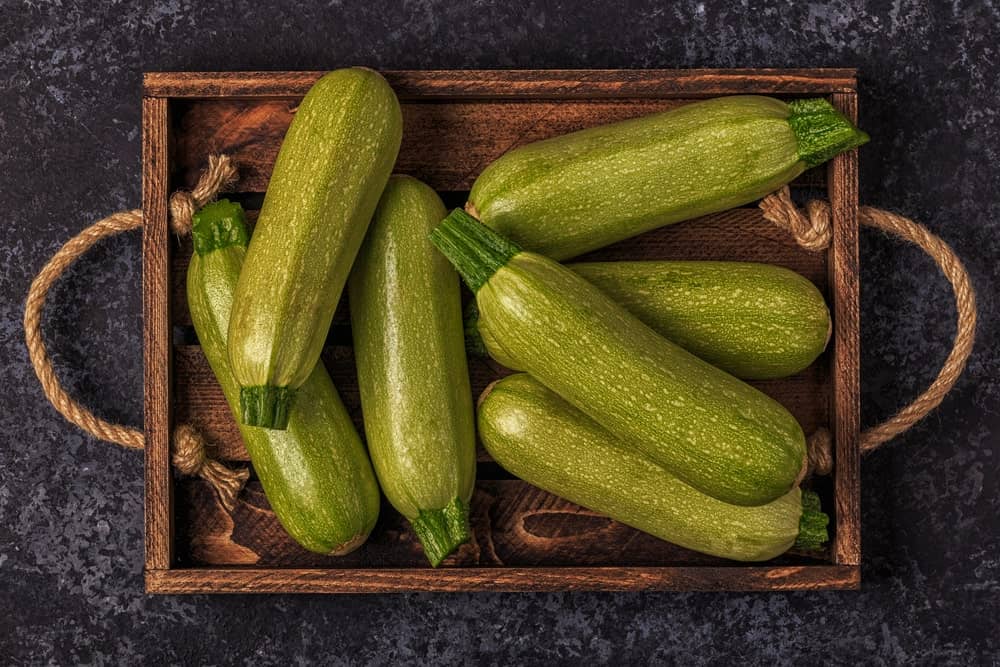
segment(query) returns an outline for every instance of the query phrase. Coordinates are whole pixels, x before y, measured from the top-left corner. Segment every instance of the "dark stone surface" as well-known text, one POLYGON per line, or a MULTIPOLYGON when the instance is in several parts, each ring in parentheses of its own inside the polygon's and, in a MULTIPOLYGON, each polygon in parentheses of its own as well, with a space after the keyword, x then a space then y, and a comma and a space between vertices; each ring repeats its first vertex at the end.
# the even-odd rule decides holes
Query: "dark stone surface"
MULTIPOLYGON (((332 2, 310 10, 285 0, 265 10, 246 3, 163 0, 145 3, 0 1, 0 249, 0 365, 6 380, 0 426, 0 663, 287 663, 511 662, 582 663, 676 662, 713 664, 827 661, 848 663, 997 664, 1000 579, 997 453, 1000 362, 994 289, 1000 270, 1000 86, 1000 6, 993 0, 944 2, 726 3, 578 3, 332 2), (864 588, 860 593, 431 595, 315 597, 147 597, 142 591, 142 455, 92 440, 64 422, 46 403, 27 361, 21 324, 22 304, 31 277, 62 242, 102 215, 140 203, 140 76, 146 70, 326 69, 349 64, 387 68, 857 66, 861 73, 862 124, 874 139, 862 152, 862 200, 920 219, 951 242, 968 264, 981 298, 978 348, 964 378, 934 416, 864 463, 864 588)), ((104 243, 73 269, 53 294, 46 330, 67 387, 103 415, 135 425, 141 422, 140 256, 138 234, 104 243)), ((927 258, 875 233, 863 235, 863 421, 882 419, 927 385, 948 350, 954 314, 947 286, 927 258)))

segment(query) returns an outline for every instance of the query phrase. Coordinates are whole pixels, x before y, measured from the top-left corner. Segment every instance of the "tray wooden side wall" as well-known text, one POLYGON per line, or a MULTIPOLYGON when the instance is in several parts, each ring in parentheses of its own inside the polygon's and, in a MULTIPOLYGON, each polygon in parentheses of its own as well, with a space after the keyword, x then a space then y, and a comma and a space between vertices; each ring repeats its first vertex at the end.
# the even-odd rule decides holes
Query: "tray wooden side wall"
MULTIPOLYGON (((192 422, 206 434, 221 458, 237 463, 248 459, 229 411, 194 337, 182 292, 191 243, 168 233, 167 198, 175 188, 191 188, 209 153, 226 152, 236 159, 241 177, 226 196, 242 201, 253 221, 279 145, 299 100, 321 72, 252 72, 244 73, 147 73, 143 101, 143 156, 146 467, 146 584, 148 592, 346 592, 506 590, 774 590, 858 588, 859 574, 857 160, 855 151, 801 176, 792 186, 832 200, 835 242, 826 254, 807 253, 748 206, 659 230, 593 253, 593 259, 656 258, 736 259, 784 264, 808 277, 826 294, 834 317, 834 336, 828 353, 799 376, 757 385, 789 408, 809 432, 826 424, 835 434, 835 475, 815 484, 833 518, 833 543, 823 554, 789 554, 766 564, 744 565, 691 552, 640 533, 511 478, 481 451, 472 520, 475 539, 438 569, 429 568, 405 522, 386 503, 373 536, 363 548, 344 558, 317 556, 301 549, 282 531, 256 481, 252 479, 232 516, 222 511, 207 487, 199 480, 175 480, 169 467, 169 434, 173 423, 192 422)), ((854 70, 562 71, 414 71, 385 73, 403 103, 405 130, 397 171, 413 174, 439 190, 448 205, 461 205, 474 178, 486 164, 514 146, 585 127, 669 108, 699 98, 741 93, 826 97, 852 118, 857 116, 854 70)), ((346 307, 336 315, 324 358, 348 407, 361 426, 346 307)), ((492 363, 470 360, 474 392, 505 371, 492 363)))

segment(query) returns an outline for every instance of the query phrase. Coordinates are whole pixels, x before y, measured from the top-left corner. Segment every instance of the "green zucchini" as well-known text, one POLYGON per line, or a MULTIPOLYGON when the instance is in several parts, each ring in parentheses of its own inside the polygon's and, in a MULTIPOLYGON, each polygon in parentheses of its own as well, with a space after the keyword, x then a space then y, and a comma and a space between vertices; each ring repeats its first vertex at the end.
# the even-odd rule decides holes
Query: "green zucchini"
POLYGON ((433 566, 469 539, 468 507, 475 481, 475 439, 473 406, 463 342, 460 280, 448 261, 436 251, 426 236, 447 212, 435 191, 414 178, 394 175, 384 191, 367 236, 353 268, 348 285, 354 348, 368 447, 382 489, 392 505, 410 521, 433 566))
POLYGON ((574 272, 541 255, 525 251, 457 209, 432 232, 432 241, 453 263, 475 294, 482 324, 489 332, 489 352, 531 375, 627 443, 698 490, 734 505, 765 505, 790 491, 806 466, 805 436, 793 416, 773 399, 666 340, 574 272))
POLYGON ((797 486, 771 503, 750 508, 728 504, 699 492, 622 443, 609 432, 525 373, 506 377, 487 388, 480 400, 478 415, 479 434, 485 448, 501 466, 531 484, 659 538, 696 551, 740 561, 763 561, 777 556, 794 545, 805 550, 818 549, 826 540, 827 516, 818 510, 818 496, 803 494, 797 486))
MULTIPOLYGON (((274 430, 240 425, 240 433, 272 509, 286 531, 305 548, 318 553, 343 555, 361 546, 373 528, 379 512, 380 493, 364 447, 322 362, 317 364, 298 392, 297 401, 290 411, 286 430, 274 430)), ((203 351, 236 418, 240 415, 240 389, 229 366, 226 338, 238 276, 244 262, 247 235, 241 207, 223 199, 200 210, 194 217, 192 234, 195 248, 187 273, 187 298, 191 317, 203 351)))
MULTIPOLYGON (((809 366, 825 348, 831 332, 830 314, 822 295, 812 282, 787 268, 758 263, 697 261, 631 261, 580 263, 566 265, 658 333, 704 360, 738 377, 746 379, 769 379, 790 376, 809 366)), ((487 353, 482 337, 490 334, 478 327, 478 313, 472 301, 465 322, 467 349, 481 357, 487 353)))
POLYGON ((241 421, 245 424, 278 429, 284 428, 295 391, 308 378, 317 361, 352 264, 397 155, 401 139, 401 113, 397 99, 386 81, 373 70, 357 68, 333 71, 319 79, 301 102, 281 146, 237 288, 228 341, 232 370, 240 386, 241 421))
POLYGON ((823 99, 784 101, 762 96, 735 96, 700 101, 669 111, 589 129, 525 145, 498 158, 479 175, 471 191, 466 210, 522 247, 561 261, 654 228, 752 202, 790 182, 803 171, 867 141, 868 137, 823 99))

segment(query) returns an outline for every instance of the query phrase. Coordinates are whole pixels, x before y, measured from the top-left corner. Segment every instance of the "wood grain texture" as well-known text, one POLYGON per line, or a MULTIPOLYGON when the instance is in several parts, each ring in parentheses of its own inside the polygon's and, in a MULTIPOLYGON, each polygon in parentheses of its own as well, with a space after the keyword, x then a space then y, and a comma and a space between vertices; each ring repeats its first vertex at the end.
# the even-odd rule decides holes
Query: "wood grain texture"
MULTIPOLYGON (((734 565, 732 561, 693 552, 638 531, 515 479, 507 480, 479 480, 473 498, 471 520, 473 540, 446 560, 443 566, 601 566, 734 565)), ((426 567, 426 560, 412 531, 404 518, 385 503, 371 538, 357 550, 345 556, 335 557, 312 553, 297 545, 282 529, 257 481, 249 482, 232 515, 222 510, 209 487, 201 480, 184 480, 178 484, 178 525, 185 527, 177 533, 177 563, 182 566, 250 565, 261 567, 319 567, 361 569, 389 567, 426 567)), ((827 554, 821 552, 810 554, 787 554, 768 563, 772 565, 822 564, 827 554)))
MULTIPOLYGON (((806 94, 817 95, 854 90, 856 69, 715 69, 649 70, 432 70, 382 72, 402 99, 508 99, 543 98, 566 99, 622 97, 670 98, 688 95, 707 96, 747 93, 770 94, 806 94)), ((179 98, 267 98, 303 96, 324 71, 309 72, 153 72, 144 74, 145 95, 179 98)))
MULTIPOLYGON (((438 570, 429 569, 405 521, 387 505, 369 543, 345 558, 318 556, 301 549, 283 532, 257 482, 251 481, 232 516, 222 512, 207 485, 195 479, 178 482, 172 500, 167 441, 171 418, 194 422, 216 446, 214 454, 234 462, 247 460, 235 423, 194 338, 183 292, 191 242, 168 235, 166 224, 167 187, 192 187, 210 152, 233 154, 242 178, 228 190, 258 207, 280 143, 298 101, 321 72, 279 73, 158 73, 146 75, 146 95, 170 95, 169 118, 165 99, 144 102, 144 206, 154 223, 145 236, 146 398, 147 431, 162 440, 147 459, 147 591, 163 593, 224 592, 370 592, 435 590, 780 590, 858 588, 860 580, 859 489, 857 446, 857 160, 855 152, 807 173, 793 184, 828 194, 834 206, 835 241, 829 253, 806 253, 749 207, 661 229, 598 251, 585 259, 704 259, 764 261, 785 266, 808 277, 827 295, 836 323, 831 351, 797 377, 757 384, 792 410, 808 432, 821 425, 833 425, 836 435, 836 475, 815 485, 835 521, 835 543, 823 558, 791 553, 764 566, 744 566, 693 553, 643 534, 507 477, 480 449, 480 478, 471 508, 475 539, 438 570)), ((483 166, 514 146, 581 128, 671 108, 691 100, 725 94, 828 95, 848 116, 856 115, 854 70, 702 70, 675 72, 661 70, 632 72, 593 71, 391 72, 386 74, 403 101, 405 136, 397 170, 426 180, 457 206, 483 166)), ((358 426, 361 418, 348 324, 347 303, 341 303, 323 358, 358 426)), ((507 371, 490 361, 470 362, 474 393, 507 371)))
MULTIPOLYGON (((860 481, 860 455, 859 440, 860 418, 860 337, 858 218, 858 151, 854 150, 836 157, 829 166, 829 188, 834 232, 830 251, 830 283, 833 288, 834 337, 831 357, 833 384, 832 390, 835 445, 834 491, 836 505, 835 518, 834 562, 844 565, 859 565, 861 556, 860 481)), ((854 93, 833 95, 833 103, 838 109, 857 122, 857 97, 854 93)))
POLYGON ((586 591, 777 591, 858 589, 860 585, 860 568, 856 566, 821 565, 817 566, 700 567, 696 566, 661 567, 576 567, 431 568, 351 570, 323 569, 272 569, 247 567, 178 569, 146 572, 146 590, 151 593, 367 593, 484 591, 507 592, 586 591))
MULTIPOLYGON (((403 140, 394 171, 417 177, 439 191, 467 191, 484 167, 506 152, 521 145, 585 128, 672 109, 695 100, 686 99, 539 100, 488 100, 435 103, 414 100, 401 102, 404 124, 403 140)), ((210 153, 227 153, 239 167, 241 179, 229 187, 232 192, 264 192, 282 140, 298 105, 299 99, 270 101, 225 99, 208 101, 200 100, 175 104, 176 129, 175 180, 188 188, 193 187, 210 153)), ((817 168, 804 173, 793 185, 798 186, 825 187, 825 168, 817 168)))
POLYGON ((170 396, 171 341, 169 276, 170 250, 168 243, 168 107, 166 98, 143 98, 142 151, 143 167, 143 276, 145 471, 145 566, 147 570, 168 568, 172 564, 173 526, 173 501, 171 491, 170 448, 170 396))

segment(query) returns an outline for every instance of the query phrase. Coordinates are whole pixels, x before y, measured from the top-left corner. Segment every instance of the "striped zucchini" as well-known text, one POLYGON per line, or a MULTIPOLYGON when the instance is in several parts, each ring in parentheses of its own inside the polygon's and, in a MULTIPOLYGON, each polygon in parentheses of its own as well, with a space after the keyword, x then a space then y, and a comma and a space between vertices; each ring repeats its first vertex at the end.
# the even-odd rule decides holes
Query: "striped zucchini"
POLYGON ((868 137, 823 99, 784 101, 762 96, 733 96, 702 101, 661 113, 589 129, 530 144, 511 151, 490 164, 474 182, 466 210, 522 247, 556 259, 566 259, 654 228, 752 202, 788 183, 805 170, 868 141, 868 137))
MULTIPOLYGON (((830 314, 822 295, 811 281, 783 267, 756 263, 696 261, 632 261, 580 263, 566 265, 658 333, 704 360, 738 377, 746 379, 767 379, 785 377, 805 369, 824 351, 831 332, 830 314)), ((467 349, 480 356, 487 354, 483 338, 490 334, 478 325, 478 311, 472 301, 465 322, 467 349)))
POLYGON ((295 391, 306 380, 317 362, 350 269, 395 160, 401 140, 401 113, 396 97, 384 78, 372 70, 356 68, 333 71, 318 80, 302 101, 280 149, 237 288, 228 341, 232 370, 240 385, 241 421, 246 424, 279 429, 284 428, 295 391))
MULTIPOLYGON (((305 548, 318 553, 341 555, 354 550, 366 540, 378 517, 380 501, 379 490, 363 445, 323 364, 318 363, 299 390, 296 403, 290 411, 286 430, 273 430, 240 425, 242 438, 273 511, 287 532, 305 548)), ((237 420, 240 407, 240 390, 229 365, 226 342, 235 289, 244 260, 247 238, 242 208, 223 199, 202 209, 194 217, 192 234, 195 248, 187 273, 187 296, 189 309, 199 342, 237 420)))
POLYGON ((531 375, 634 448, 702 492, 734 505, 766 504, 791 491, 806 463, 805 439, 801 427, 783 407, 769 397, 666 340, 574 272, 541 255, 525 251, 457 209, 432 232, 432 241, 453 263, 475 294, 481 322, 490 333, 486 341, 492 353, 531 375))
POLYGON ((435 565, 469 538, 468 509, 475 478, 475 438, 473 408, 462 335, 462 317, 459 278, 447 260, 436 252, 426 236, 447 213, 435 191, 412 177, 393 176, 386 187, 348 282, 354 346, 368 447, 381 486, 391 504, 410 521, 430 562, 435 565))
POLYGON ((478 414, 479 433, 485 448, 501 466, 531 484, 655 536, 693 550, 739 561, 763 561, 777 556, 794 545, 802 549, 818 549, 826 540, 827 516, 818 510, 818 497, 795 487, 771 503, 755 507, 733 506, 699 492, 622 443, 602 427, 529 376, 517 373, 492 384, 480 399, 478 414))

